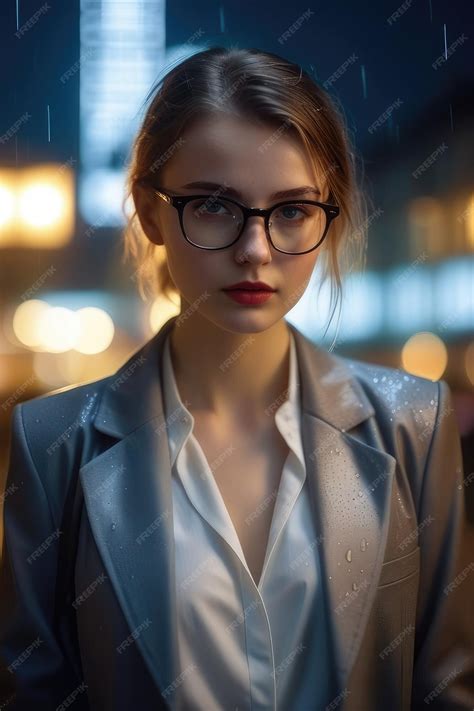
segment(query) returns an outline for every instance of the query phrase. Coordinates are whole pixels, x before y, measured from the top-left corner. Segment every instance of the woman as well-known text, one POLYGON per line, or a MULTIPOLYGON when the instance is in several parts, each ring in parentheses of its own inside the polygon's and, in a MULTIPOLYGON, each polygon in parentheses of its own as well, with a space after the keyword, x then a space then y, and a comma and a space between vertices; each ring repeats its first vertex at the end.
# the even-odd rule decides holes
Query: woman
POLYGON ((122 709, 286 710, 333 709, 374 711, 417 708, 470 709, 474 704, 472 574, 469 578, 474 537, 464 512, 460 442, 448 384, 411 376, 401 371, 338 356, 315 345, 283 318, 303 294, 319 258, 338 290, 344 259, 350 269, 364 250, 364 204, 355 176, 355 161, 343 120, 327 94, 300 68, 275 55, 255 50, 211 48, 177 65, 156 89, 135 143, 128 184, 136 208, 126 232, 126 253, 136 260, 141 294, 148 288, 180 294, 181 309, 113 375, 15 406, 7 487, 16 491, 5 499, 5 545, 2 584, 0 653, 4 667, 3 696, 14 709, 82 708, 103 711, 122 709), (75 492, 84 495, 76 548, 64 558, 61 537, 74 530, 69 504, 75 492), (68 561, 74 568, 74 590, 64 596, 54 591, 68 561), (77 619, 69 628, 64 620, 73 607, 77 619))

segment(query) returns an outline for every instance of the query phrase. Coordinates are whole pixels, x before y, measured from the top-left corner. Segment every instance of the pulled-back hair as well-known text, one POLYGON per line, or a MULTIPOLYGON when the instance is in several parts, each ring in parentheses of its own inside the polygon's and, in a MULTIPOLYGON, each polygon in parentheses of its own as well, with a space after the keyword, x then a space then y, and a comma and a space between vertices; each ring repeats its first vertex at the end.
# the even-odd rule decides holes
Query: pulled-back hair
POLYGON ((123 260, 133 260, 140 296, 145 301, 148 293, 154 298, 162 294, 170 298, 178 293, 167 266, 166 246, 154 244, 144 233, 134 206, 132 212, 126 213, 125 204, 133 195, 132 190, 151 179, 159 186, 160 170, 180 147, 180 137, 195 119, 222 113, 256 121, 277 129, 283 126, 293 136, 299 139, 306 151, 309 163, 316 175, 324 176, 329 191, 327 201, 339 206, 340 214, 331 224, 328 234, 322 244, 318 262, 322 267, 321 285, 330 277, 330 308, 335 308, 342 295, 342 278, 347 273, 364 268, 367 239, 367 201, 359 182, 357 157, 351 142, 342 111, 326 91, 300 66, 272 53, 253 48, 227 48, 218 46, 199 52, 187 58, 172 69, 152 87, 144 102, 149 104, 133 145, 127 175, 126 190, 122 208, 126 218, 123 260))

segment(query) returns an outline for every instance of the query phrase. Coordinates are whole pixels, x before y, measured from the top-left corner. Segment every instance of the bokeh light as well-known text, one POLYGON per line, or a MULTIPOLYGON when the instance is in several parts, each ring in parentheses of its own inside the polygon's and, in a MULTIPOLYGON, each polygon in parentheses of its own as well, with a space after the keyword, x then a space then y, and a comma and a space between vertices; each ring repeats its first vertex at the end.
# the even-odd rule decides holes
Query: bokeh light
POLYGON ((424 377, 434 381, 441 378, 446 368, 448 358, 447 349, 442 339, 434 333, 426 332, 419 332, 408 339, 403 347, 401 355, 403 368, 414 375, 424 377))

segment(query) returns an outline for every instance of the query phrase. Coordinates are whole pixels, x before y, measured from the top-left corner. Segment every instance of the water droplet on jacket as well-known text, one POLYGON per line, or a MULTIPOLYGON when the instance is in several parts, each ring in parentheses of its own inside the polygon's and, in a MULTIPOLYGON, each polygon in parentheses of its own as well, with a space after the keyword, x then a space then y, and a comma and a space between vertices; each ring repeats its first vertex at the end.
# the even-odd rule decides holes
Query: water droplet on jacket
POLYGON ((356 591, 358 588, 357 584, 354 581, 352 584, 352 590, 356 591))
POLYGON ((35 418, 35 422, 40 423, 41 421, 39 418, 35 418))
POLYGON ((114 530, 116 529, 116 523, 112 523, 111 527, 113 531, 114 530))
POLYGON ((349 562, 351 562, 352 558, 352 553, 351 549, 348 549, 346 553, 346 560, 349 562))
POLYGON ((366 538, 362 538, 360 542, 360 549, 361 551, 365 551, 367 547, 367 542, 366 538))

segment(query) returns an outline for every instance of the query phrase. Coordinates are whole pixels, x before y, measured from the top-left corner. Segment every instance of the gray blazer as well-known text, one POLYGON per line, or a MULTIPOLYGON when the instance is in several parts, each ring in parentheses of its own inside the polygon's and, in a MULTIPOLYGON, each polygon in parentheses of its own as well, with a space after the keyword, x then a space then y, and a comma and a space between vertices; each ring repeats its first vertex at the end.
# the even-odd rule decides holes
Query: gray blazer
MULTIPOLYGON (((63 388, 13 407, 11 451, 4 505, 5 540, 0 585, 0 707, 20 711, 65 709, 103 711, 168 709, 171 690, 180 682, 172 677, 176 610, 174 590, 174 551, 170 467, 160 381, 161 356, 165 336, 175 322, 174 316, 113 375, 83 385, 63 388), (75 592, 63 603, 73 605, 77 616, 77 637, 59 632, 52 620, 63 508, 75 473, 80 479, 84 496, 75 566, 75 592)), ((327 651, 333 690, 325 708, 347 711, 394 711, 413 709, 471 710, 474 706, 474 531, 466 516, 460 441, 448 386, 390 368, 343 357, 319 348, 290 323, 296 342, 301 386, 302 431, 309 486, 321 558, 322 582, 332 645, 327 651)))

